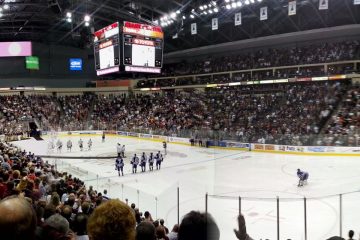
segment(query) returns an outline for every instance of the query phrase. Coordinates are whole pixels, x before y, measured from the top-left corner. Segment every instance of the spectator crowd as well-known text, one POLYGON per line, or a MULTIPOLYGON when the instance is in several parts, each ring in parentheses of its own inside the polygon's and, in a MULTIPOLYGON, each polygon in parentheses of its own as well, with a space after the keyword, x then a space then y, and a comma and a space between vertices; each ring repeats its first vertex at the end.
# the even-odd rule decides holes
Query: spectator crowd
POLYGON ((354 64, 339 64, 329 65, 326 71, 323 65, 294 67, 298 65, 321 64, 360 59, 360 44, 358 40, 329 43, 320 43, 294 47, 274 48, 254 50, 236 55, 217 56, 213 56, 196 60, 192 62, 184 62, 164 65, 162 77, 165 77, 217 73, 233 71, 242 71, 238 73, 234 73, 232 77, 228 74, 198 77, 180 77, 176 80, 171 78, 154 80, 143 80, 138 82, 137 88, 158 87, 164 87, 190 85, 197 85, 217 83, 218 84, 222 83, 257 80, 276 79, 299 77, 321 76, 346 73, 360 70, 354 68, 354 64), (276 68, 274 73, 272 69, 262 70, 268 68, 276 68))
POLYGON ((35 96, 1 96, 3 102, 0 106, 0 119, 1 133, 7 135, 15 134, 19 132, 26 132, 27 128, 25 119, 30 119, 39 123, 41 129, 49 131, 94 130, 117 130, 178 136, 199 139, 237 140, 243 142, 295 145, 349 145, 354 146, 359 144, 359 112, 359 88, 351 85, 349 81, 330 81, 259 85, 215 88, 208 88, 204 90, 191 89, 180 92, 170 91, 136 94, 132 93, 108 96, 92 94, 55 97, 35 96))

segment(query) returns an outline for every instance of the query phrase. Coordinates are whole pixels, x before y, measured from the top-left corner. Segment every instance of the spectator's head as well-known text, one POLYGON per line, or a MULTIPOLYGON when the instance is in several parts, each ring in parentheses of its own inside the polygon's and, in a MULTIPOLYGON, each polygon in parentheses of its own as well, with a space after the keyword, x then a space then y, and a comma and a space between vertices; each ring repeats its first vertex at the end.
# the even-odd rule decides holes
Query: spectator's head
POLYGON ((63 217, 69 221, 70 221, 72 214, 72 207, 68 205, 65 205, 62 209, 61 214, 63 217))
POLYGON ((65 238, 69 232, 70 228, 69 227, 69 222, 63 217, 59 214, 55 214, 46 219, 44 225, 45 226, 43 226, 41 235, 43 239, 53 239, 58 240, 67 239, 65 238))
POLYGON ((20 239, 35 239, 36 220, 36 216, 35 212, 30 204, 24 198, 16 197, 11 197, 3 199, 0 203, 0 216, 4 216, 0 218, 0 230, 1 236, 5 239, 13 240, 20 239))
POLYGON ((203 213, 192 211, 184 216, 180 225, 178 235, 178 240, 219 240, 220 236, 219 228, 210 214, 203 213))
POLYGON ((91 206, 89 202, 85 201, 86 202, 83 202, 81 206, 82 212, 88 215, 90 212, 91 206))
POLYGON ((349 239, 353 239, 354 235, 354 231, 352 230, 350 230, 348 234, 349 238, 349 239))
POLYGON ((136 240, 156 240, 155 227, 152 223, 148 222, 144 221, 146 222, 141 222, 136 228, 136 240))
POLYGON ((166 235, 166 231, 164 227, 160 225, 161 226, 156 227, 156 237, 159 239, 165 239, 166 235))
POLYGON ((93 240, 104 240, 102 239, 111 240, 131 240, 135 239, 135 224, 136 224, 134 215, 131 209, 124 203, 118 200, 109 200, 96 208, 93 213, 89 218, 87 227, 89 238, 93 240))
POLYGON ((179 224, 175 224, 172 230, 172 232, 174 232, 178 233, 179 231, 179 224))
POLYGON ((73 224, 74 226, 74 233, 75 231, 78 236, 85 235, 87 235, 86 227, 87 229, 88 216, 86 214, 82 213, 78 213, 75 217, 73 224))

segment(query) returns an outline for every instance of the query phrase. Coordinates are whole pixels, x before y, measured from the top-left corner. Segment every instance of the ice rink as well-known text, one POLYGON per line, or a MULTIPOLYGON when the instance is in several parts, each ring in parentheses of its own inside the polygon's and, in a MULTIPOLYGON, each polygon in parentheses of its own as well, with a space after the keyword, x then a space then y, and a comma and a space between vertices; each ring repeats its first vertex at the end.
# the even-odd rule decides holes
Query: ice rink
MULTIPOLYGON (((241 196, 241 210, 245 217, 249 235, 255 239, 276 239, 277 231, 277 204, 276 197, 279 196, 280 216, 280 239, 305 239, 304 230, 304 197, 307 197, 307 221, 308 239, 321 240, 340 234, 340 193, 349 193, 342 196, 342 227, 344 237, 351 228, 358 234, 360 230, 360 193, 355 191, 360 191, 360 157, 328 157, 257 153, 253 152, 202 148, 168 143, 168 151, 160 171, 141 173, 131 174, 130 158, 135 154, 163 151, 162 143, 115 136, 107 136, 105 143, 101 143, 101 136, 92 136, 93 145, 92 150, 80 152, 78 145, 79 136, 59 136, 64 145, 61 154, 51 153, 55 155, 74 157, 69 159, 48 158, 48 161, 57 165, 58 170, 66 171, 84 180, 87 186, 92 185, 100 191, 107 189, 111 198, 129 199, 129 203, 134 202, 142 212, 149 210, 154 218, 163 218, 170 229, 177 220, 177 187, 179 187, 180 199, 180 221, 182 216, 191 210, 205 211, 205 194, 208 193, 208 210, 214 217, 221 231, 221 240, 236 240, 233 230, 237 225, 236 218, 239 212, 239 196, 241 196), (97 159, 97 157, 116 156, 116 143, 126 144, 125 177, 119 177, 114 166, 114 159, 97 159), (308 185, 298 189, 296 173, 297 168, 308 171, 310 175, 308 185), (73 143, 73 152, 66 152, 65 145, 69 138, 73 143), (90 159, 75 158, 86 156, 90 159)), ((40 155, 48 155, 48 138, 43 141, 28 140, 14 143, 22 148, 40 155)), ((89 136, 82 136, 86 148, 89 136)))

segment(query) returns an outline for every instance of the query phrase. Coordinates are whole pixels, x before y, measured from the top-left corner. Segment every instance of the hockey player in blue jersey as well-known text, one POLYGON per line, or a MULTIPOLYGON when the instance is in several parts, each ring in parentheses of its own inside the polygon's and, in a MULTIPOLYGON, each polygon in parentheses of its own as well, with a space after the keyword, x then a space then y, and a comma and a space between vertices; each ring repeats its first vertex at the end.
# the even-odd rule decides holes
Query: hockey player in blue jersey
POLYGON ((304 185, 304 183, 307 184, 307 181, 309 176, 308 172, 302 171, 299 169, 297 169, 297 176, 299 177, 299 181, 298 186, 299 187, 304 185))
POLYGON ((154 158, 153 153, 150 153, 149 160, 148 158, 149 164, 149 170, 152 171, 153 171, 154 158))
POLYGON ((147 157, 145 154, 145 152, 142 153, 144 154, 142 154, 140 163, 141 167, 141 171, 144 172, 146 171, 146 167, 147 157))
POLYGON ((139 159, 136 155, 135 153, 134 156, 132 160, 131 161, 132 167, 132 171, 133 175, 135 173, 137 173, 137 167, 139 163, 139 159))
POLYGON ((159 170, 161 169, 161 163, 163 160, 162 154, 161 154, 159 150, 155 157, 156 163, 156 169, 159 170))
POLYGON ((119 156, 116 158, 115 165, 115 170, 119 171, 118 172, 119 177, 120 175, 120 171, 121 173, 121 175, 124 176, 123 172, 124 162, 121 156, 119 156))

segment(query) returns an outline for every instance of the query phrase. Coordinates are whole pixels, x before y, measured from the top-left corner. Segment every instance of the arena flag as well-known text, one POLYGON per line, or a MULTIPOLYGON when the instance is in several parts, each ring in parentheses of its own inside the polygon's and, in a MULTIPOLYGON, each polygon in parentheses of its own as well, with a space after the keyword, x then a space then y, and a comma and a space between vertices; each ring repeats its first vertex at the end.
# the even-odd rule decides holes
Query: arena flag
POLYGON ((241 12, 237 13, 235 15, 235 26, 238 26, 242 24, 242 17, 241 12))
POLYGON ((360 0, 354 0, 354 5, 360 5, 360 0))
POLYGON ((296 1, 290 1, 288 7, 288 14, 289 16, 296 15, 296 1))
POLYGON ((218 30, 218 18, 213 18, 212 21, 212 30, 218 30))
POLYGON ((267 7, 264 7, 260 8, 260 19, 261 21, 269 19, 268 18, 268 9, 267 7))
POLYGON ((196 23, 192 23, 191 26, 191 35, 196 35, 197 33, 197 24, 196 23))
POLYGON ((327 10, 328 8, 328 0, 319 0, 319 10, 327 10))

